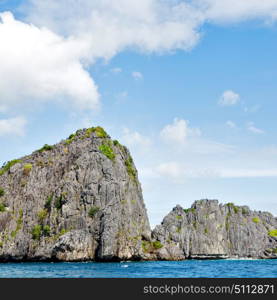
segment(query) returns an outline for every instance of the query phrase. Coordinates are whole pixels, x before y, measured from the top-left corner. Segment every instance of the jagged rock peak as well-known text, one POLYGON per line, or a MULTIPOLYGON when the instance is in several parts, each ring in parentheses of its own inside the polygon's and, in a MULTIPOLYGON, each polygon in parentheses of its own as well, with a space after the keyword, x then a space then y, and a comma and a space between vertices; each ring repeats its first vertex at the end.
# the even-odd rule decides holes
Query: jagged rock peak
POLYGON ((219 204, 218 200, 212 200, 204 199, 193 202, 191 208, 183 209, 179 204, 174 208, 153 231, 152 235, 155 240, 159 241, 164 245, 163 252, 178 252, 180 257, 185 258, 211 259, 212 258, 236 258, 240 257, 257 258, 277 258, 277 219, 269 212, 252 211, 246 206, 237 206, 233 203, 219 204))
POLYGON ((54 146, 47 145, 27 156, 6 163, 0 170, 0 261, 18 260, 60 260, 64 261, 146 259, 148 255, 143 251, 142 242, 150 240, 151 232, 136 168, 128 149, 117 141, 110 138, 103 128, 98 127, 79 130, 54 146))

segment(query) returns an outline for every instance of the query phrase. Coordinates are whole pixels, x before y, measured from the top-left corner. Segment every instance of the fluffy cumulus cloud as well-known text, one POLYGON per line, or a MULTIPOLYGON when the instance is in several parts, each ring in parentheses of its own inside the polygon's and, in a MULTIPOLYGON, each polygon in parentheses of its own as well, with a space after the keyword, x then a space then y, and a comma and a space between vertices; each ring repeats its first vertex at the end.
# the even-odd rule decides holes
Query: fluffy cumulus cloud
POLYGON ((93 80, 83 66, 81 62, 82 57, 85 52, 85 47, 72 38, 66 39, 43 27, 41 28, 15 20, 11 13, 8 12, 0 14, 0 75, 1 79, 0 84, 0 106, 5 107, 7 110, 19 103, 55 100, 62 101, 69 101, 77 107, 81 109, 93 109, 97 107, 99 101, 99 97, 96 86, 93 80))
POLYGON ((0 136, 8 136, 12 135, 19 136, 23 136, 25 133, 25 129, 27 122, 25 118, 21 117, 14 117, 16 118, 4 119, 0 119, 0 136))
POLYGON ((37 24, 49 26, 51 29, 66 35, 74 35, 84 39, 90 43, 91 47, 91 56, 98 57, 110 58, 120 51, 128 47, 135 48, 144 52, 159 52, 170 51, 176 49, 182 49, 187 50, 192 48, 199 41, 199 34, 197 28, 202 19, 202 13, 185 1, 144 0, 136 1, 123 0, 113 1, 106 0, 94 1, 84 0, 80 1, 70 0, 30 0, 29 5, 27 9, 28 19, 37 24))
POLYGON ((166 142, 172 142, 177 143, 183 145, 185 144, 188 137, 193 136, 199 136, 201 135, 201 131, 197 128, 190 128, 189 126, 189 122, 185 120, 181 119, 175 118, 172 124, 167 125, 161 130, 160 135, 162 139, 166 142))
POLYGON ((222 95, 218 103, 222 106, 232 106, 237 104, 240 100, 240 95, 231 90, 226 90, 222 95))
MULTIPOLYGON (((178 49, 185 50, 190 50, 198 43, 202 25, 207 22, 237 22, 249 19, 260 19, 264 22, 273 22, 277 15, 277 0, 249 0, 245 1, 237 0, 193 0, 189 1, 173 0, 142 0, 138 1, 120 0, 116 1, 104 0, 95 1, 85 0, 27 0, 21 10, 25 16, 24 21, 15 20, 10 13, 2 13, 0 27, 0 75, 1 111, 6 110, 18 102, 35 101, 67 101, 82 109, 95 109, 99 103, 99 95, 93 79, 86 69, 94 63, 99 58, 107 60, 126 49, 133 49, 146 53, 161 53, 170 52, 178 49)), ((222 105, 228 105, 237 102, 237 95, 228 90, 222 105)), ((136 78, 141 78, 140 73, 134 74, 136 78)), ((115 69, 115 74, 121 71, 115 69)))
POLYGON ((26 17, 36 24, 46 25, 53 30, 62 34, 80 36, 90 41, 92 47, 91 52, 94 56, 109 58, 126 47, 133 47, 148 52, 162 52, 177 49, 187 50, 195 46, 199 39, 200 27, 206 22, 219 23, 231 23, 254 19, 259 19, 266 23, 277 20, 277 0, 271 0, 188 0, 142 0, 138 1, 122 0, 115 1, 105 0, 94 1, 86 0, 77 1, 73 0, 29 0, 25 6, 26 17))

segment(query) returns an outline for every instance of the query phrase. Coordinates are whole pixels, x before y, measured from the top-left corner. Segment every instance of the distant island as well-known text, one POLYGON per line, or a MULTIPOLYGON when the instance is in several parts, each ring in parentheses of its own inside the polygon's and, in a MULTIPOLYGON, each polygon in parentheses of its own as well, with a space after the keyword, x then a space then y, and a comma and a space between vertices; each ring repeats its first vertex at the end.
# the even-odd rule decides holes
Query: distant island
POLYGON ((177 205, 152 232, 150 226, 135 165, 128 149, 116 140, 112 140, 102 127, 94 127, 80 130, 54 146, 47 145, 27 156, 6 163, 0 170, 0 262, 17 261, 110 261, 133 260, 170 260, 203 259, 249 258, 268 259, 277 258, 277 218, 268 212, 252 211, 246 206, 237 206, 232 203, 222 205, 216 200, 196 200, 189 209, 185 209, 177 205))

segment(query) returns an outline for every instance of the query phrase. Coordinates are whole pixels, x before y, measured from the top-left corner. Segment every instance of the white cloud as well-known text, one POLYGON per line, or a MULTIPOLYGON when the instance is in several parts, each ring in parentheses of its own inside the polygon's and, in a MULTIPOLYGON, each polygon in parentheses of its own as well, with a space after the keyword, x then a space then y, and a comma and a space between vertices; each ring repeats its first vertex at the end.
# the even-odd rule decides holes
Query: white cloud
POLYGON ((273 177, 277 177, 277 169, 259 169, 247 168, 243 169, 239 168, 228 168, 228 164, 216 167, 211 168, 207 168, 204 166, 201 167, 196 165, 192 167, 193 166, 184 166, 183 162, 176 161, 170 162, 162 163, 155 167, 149 168, 144 169, 142 175, 150 179, 156 179, 165 178, 172 179, 176 183, 182 184, 185 180, 190 179, 201 179, 205 178, 214 179, 223 178, 227 179, 244 178, 256 178, 273 177))
POLYGON ((114 68, 113 67, 110 71, 115 74, 118 74, 122 72, 122 69, 118 67, 114 68))
POLYGON ((255 128, 255 124, 252 122, 248 122, 247 125, 247 130, 253 133, 258 134, 264 134, 265 132, 263 130, 256 127, 255 128))
POLYGON ((159 164, 157 167, 152 168, 152 172, 149 172, 149 169, 147 175, 152 177, 153 178, 167 178, 171 179, 176 183, 180 183, 180 184, 184 183, 185 180, 193 178, 215 178, 220 177, 220 173, 215 169, 202 167, 202 168, 197 167, 197 168, 189 166, 185 166, 183 162, 177 161, 170 161, 172 162, 167 162, 159 164))
POLYGON ((194 0, 193 2, 198 4, 206 13, 206 18, 216 23, 233 23, 247 20, 252 19, 259 19, 263 20, 268 23, 273 21, 277 19, 277 1, 275 0, 217 0, 194 0))
POLYGON ((175 162, 166 162, 168 163, 163 163, 157 166, 156 170, 159 175, 174 178, 178 178, 184 174, 184 170, 180 164, 181 163, 175 162))
POLYGON ((189 126, 189 122, 185 120, 181 119, 175 118, 172 124, 167 125, 161 130, 160 135, 163 140, 167 142, 175 142, 179 144, 185 144, 186 141, 189 136, 199 136, 201 135, 201 131, 197 128, 190 128, 189 126))
POLYGON ((131 131, 130 129, 126 128, 123 131, 123 135, 121 138, 122 141, 128 146, 134 147, 138 146, 144 148, 145 151, 151 144, 151 139, 142 135, 136 131, 131 131))
POLYGON ((56 32, 69 36, 74 35, 86 40, 91 45, 90 54, 92 58, 102 58, 109 59, 119 52, 127 48, 134 48, 140 51, 147 52, 167 52, 177 49, 188 50, 195 46, 199 39, 199 35, 197 28, 202 20, 202 12, 196 9, 191 5, 185 2, 176 1, 146 0, 135 1, 123 0, 114 1, 104 0, 96 1, 84 0, 80 1, 68 0, 29 0, 29 5, 25 10, 27 13, 27 18, 36 24, 47 26, 56 32))
POLYGON ((226 122, 226 125, 230 128, 235 129, 233 128, 237 128, 237 126, 234 122, 229 120, 229 121, 226 122))
POLYGON ((24 117, 14 117, 16 118, 4 119, 0 119, 0 136, 4 136, 6 135, 10 136, 11 135, 20 136, 24 136, 25 133, 25 129, 27 122, 24 117))
POLYGON ((8 110, 12 108, 14 110, 17 104, 35 103, 49 101, 68 101, 76 107, 80 109, 94 109, 98 106, 99 98, 97 88, 93 80, 83 66, 81 61, 86 49, 83 45, 73 38, 65 39, 52 32, 46 28, 41 28, 15 20, 11 13, 7 12, 0 14, 0 75, 1 79, 0 84, 0 91, 1 95, 0 106, 4 107, 8 110))
POLYGON ((201 26, 205 23, 234 23, 254 19, 269 23, 277 19, 277 5, 276 0, 189 0, 176 0, 172 1, 166 0, 142 0, 138 1, 122 0, 115 1, 103 0, 96 1, 86 0, 79 1, 71 0, 29 0, 25 6, 25 12, 29 20, 36 24, 46 26, 57 32, 67 36, 74 35, 86 40, 91 46, 90 56, 97 57, 111 58, 120 51, 127 48, 135 48, 144 52, 166 52, 178 49, 188 50, 194 47, 200 39, 201 26))
MULTIPOLYGON (((2 21, 0 25, 0 74, 1 78, 0 91, 2 95, 0 106, 13 106, 19 102, 40 102, 52 100, 72 103, 81 109, 95 109, 99 103, 99 96, 96 85, 85 68, 91 65, 99 58, 107 60, 126 49, 133 49, 146 53, 159 53, 171 52, 178 49, 187 51, 191 49, 198 43, 202 25, 207 22, 238 22, 247 19, 260 19, 267 22, 276 19, 277 0, 251 0, 245 1, 235 0, 235 4, 228 0, 194 0, 188 1, 148 0, 134 1, 124 0, 114 1, 104 0, 94 1, 84 0, 80 1, 70 0, 30 0, 25 2, 22 11, 25 15, 26 22, 16 21, 10 13, 1 14, 2 21), (29 25, 30 20, 35 25, 29 25)), ((237 93, 232 95, 230 90, 222 105, 231 105, 237 102, 237 93)), ((119 72, 119 68, 113 71, 119 72)))
POLYGON ((224 169, 220 171, 220 177, 225 178, 250 178, 269 177, 277 177, 277 169, 241 169, 237 168, 239 169, 224 169))
POLYGON ((219 101, 219 105, 224 106, 232 106, 237 104, 240 100, 240 95, 231 90, 228 90, 224 92, 219 101))
POLYGON ((132 76, 135 80, 139 80, 144 78, 143 77, 142 73, 138 72, 139 71, 136 71, 132 72, 132 76))

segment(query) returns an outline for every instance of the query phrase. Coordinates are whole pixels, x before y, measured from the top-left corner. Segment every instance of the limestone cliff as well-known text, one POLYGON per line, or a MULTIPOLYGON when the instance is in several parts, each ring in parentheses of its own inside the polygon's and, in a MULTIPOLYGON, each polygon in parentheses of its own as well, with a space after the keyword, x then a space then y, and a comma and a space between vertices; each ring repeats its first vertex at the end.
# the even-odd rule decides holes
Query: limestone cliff
POLYGON ((68 138, 53 146, 46 145, 42 148, 28 156, 7 163, 0 169, 0 261, 17 260, 53 260, 74 261, 93 260, 108 261, 126 259, 140 259, 147 258, 148 254, 143 251, 142 242, 150 239, 151 233, 149 223, 135 166, 128 150, 117 141, 112 141, 105 131, 100 127, 78 130, 68 138))
POLYGON ((158 241, 164 246, 156 252, 157 257, 161 259, 178 259, 193 258, 198 259, 221 258, 277 258, 277 219, 268 212, 260 212, 252 211, 246 206, 235 206, 232 202, 225 205, 219 204, 217 200, 201 200, 196 202, 188 209, 184 209, 180 206, 176 206, 164 219, 161 225, 156 226, 153 232, 153 238, 158 241))
POLYGON ((231 203, 225 205, 219 204, 217 200, 197 200, 188 210, 177 205, 151 233, 148 218, 136 169, 128 149, 117 141, 113 141, 101 127, 97 127, 77 131, 68 138, 53 146, 46 145, 30 155, 4 164, 0 171, 0 261, 84 261, 88 260, 105 261, 132 260, 180 260, 190 258, 200 259, 249 257, 254 258, 277 258, 277 219, 269 213, 252 211, 246 206, 236 206, 231 203))

